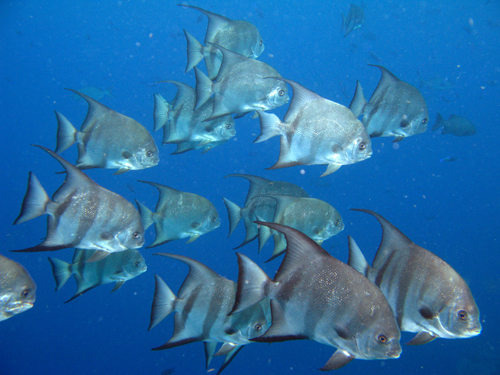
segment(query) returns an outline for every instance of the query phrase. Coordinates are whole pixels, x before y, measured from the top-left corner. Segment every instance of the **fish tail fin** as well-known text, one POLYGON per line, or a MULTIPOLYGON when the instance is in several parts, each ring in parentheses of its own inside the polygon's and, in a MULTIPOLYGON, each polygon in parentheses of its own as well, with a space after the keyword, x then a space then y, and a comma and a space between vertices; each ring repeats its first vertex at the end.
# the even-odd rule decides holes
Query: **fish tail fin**
POLYGON ((348 236, 349 246, 349 250, 348 265, 356 270, 366 277, 368 276, 368 272, 371 268, 367 262, 359 247, 351 236, 348 236))
POLYGON ((143 204, 137 200, 136 199, 136 203, 138 207, 141 218, 142 224, 145 230, 151 226, 154 222, 153 215, 154 213, 143 204))
POLYGON ((169 116, 169 112, 171 109, 171 105, 158 93, 154 93, 154 132, 160 129, 168 122, 169 116))
POLYGON ((367 104, 366 100, 364 96, 362 88, 359 82, 360 81, 357 81, 355 93, 353 98, 349 106, 349 108, 357 118, 362 114, 364 106, 367 104))
POLYGON ((71 146, 76 142, 76 136, 78 132, 76 129, 65 116, 60 113, 56 111, 55 112, 58 124, 57 133, 57 143, 55 152, 60 153, 64 151, 71 146))
POLYGON ((226 206, 228 212, 228 216, 230 228, 228 237, 230 237, 233 232, 239 223, 241 219, 241 208, 237 205, 234 203, 223 197, 224 202, 226 206))
POLYGON ((281 122, 278 117, 274 114, 261 111, 257 111, 260 121, 261 133, 254 141, 254 143, 259 143, 269 139, 282 133, 280 127, 281 122))
POLYGON ((432 131, 434 131, 445 125, 445 121, 441 114, 438 112, 436 116, 436 121, 432 128, 432 131))
POLYGON ((174 304, 177 299, 174 293, 170 289, 164 281, 157 275, 155 275, 155 290, 154 297, 152 305, 150 323, 148 331, 153 328, 166 317, 174 311, 174 304))
POLYGON ((47 257, 51 264, 53 274, 56 284, 56 291, 60 290, 70 277, 73 274, 71 264, 70 264, 59 259, 55 258, 47 257))
POLYGON ((185 34, 187 43, 187 61, 186 72, 187 72, 194 68, 204 57, 204 46, 195 38, 189 33, 185 30, 183 30, 185 34))
POLYGON ((213 83, 208 76, 204 74, 201 70, 196 67, 195 66, 196 86, 195 88, 196 92, 196 101, 195 110, 199 109, 212 95, 213 93, 212 87, 213 83))
POLYGON ((238 260, 239 273, 238 277, 237 290, 234 307, 233 308, 229 315, 242 311, 268 297, 272 297, 272 293, 271 289, 275 284, 259 266, 243 254, 237 252, 238 260))
POLYGON ((21 213, 14 222, 14 225, 19 224, 43 215, 47 213, 46 207, 51 201, 48 196, 41 184, 35 175, 30 171, 28 182, 28 188, 22 204, 21 213))

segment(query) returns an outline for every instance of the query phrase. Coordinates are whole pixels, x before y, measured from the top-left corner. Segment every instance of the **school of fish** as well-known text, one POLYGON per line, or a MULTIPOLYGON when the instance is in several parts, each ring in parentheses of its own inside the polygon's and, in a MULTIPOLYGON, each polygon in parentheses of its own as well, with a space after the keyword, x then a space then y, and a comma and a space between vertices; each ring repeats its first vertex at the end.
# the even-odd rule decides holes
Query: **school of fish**
MULTIPOLYGON (((416 333, 409 345, 425 344, 437 338, 467 338, 481 334, 480 313, 467 283, 446 261, 418 245, 378 213, 364 209, 353 209, 373 215, 383 227, 382 242, 370 267, 353 238, 349 236, 349 261, 344 264, 321 247, 322 243, 345 230, 342 216, 330 203, 310 197, 304 189, 292 183, 245 174, 229 174, 251 183, 242 207, 223 197, 228 213, 229 237, 242 220, 247 233, 238 249, 258 239, 258 252, 272 236, 275 248, 268 261, 285 255, 273 279, 247 256, 237 252, 238 282, 226 279, 194 259, 180 255, 158 252, 165 262, 180 261, 190 269, 178 293, 173 292, 160 275, 156 275, 149 330, 174 313, 174 335, 154 350, 162 350, 199 341, 204 342, 207 369, 214 356, 225 356, 219 374, 246 344, 306 339, 337 348, 320 370, 338 370, 354 359, 379 360, 398 358, 402 352, 401 331, 416 333)), ((394 142, 426 132, 429 119, 427 105, 419 90, 377 64, 383 75, 368 102, 359 81, 349 108, 320 96, 301 84, 282 77, 272 66, 257 60, 264 50, 264 42, 256 26, 246 21, 234 20, 185 3, 181 7, 198 11, 209 18, 204 46, 187 31, 187 71, 195 69, 196 87, 174 80, 163 81, 176 86, 178 91, 171 102, 154 93, 154 132, 163 129, 163 144, 177 144, 175 155, 200 148, 203 153, 222 145, 236 135, 236 120, 251 112, 259 118, 261 133, 254 142, 263 142, 274 136, 280 136, 280 158, 270 169, 321 164, 327 167, 322 177, 372 156, 372 137, 394 137, 394 142), (291 102, 283 120, 269 111, 291 102), (204 59, 207 73, 197 66, 204 59)), ((57 111, 56 152, 37 145, 65 168, 64 182, 50 198, 35 174, 30 171, 27 190, 16 225, 47 214, 47 236, 40 244, 13 252, 39 252, 75 248, 72 263, 49 256, 57 291, 74 275, 78 288, 69 302, 101 284, 115 283, 114 290, 148 270, 139 249, 145 245, 144 232, 154 224, 156 237, 146 249, 187 237, 187 244, 220 226, 221 220, 214 204, 204 197, 150 181, 140 181, 157 189, 160 195, 154 211, 137 199, 136 206, 93 181, 82 170, 93 168, 117 169, 115 174, 155 167, 159 162, 159 150, 151 133, 139 122, 104 106, 86 93, 68 89, 88 104, 87 116, 78 131, 65 116, 57 111), (76 143, 79 158, 74 165, 58 155, 76 143)), ((36 284, 22 265, 0 254, 0 321, 30 309, 35 302, 36 284)), ((453 114, 447 121, 439 113, 432 131, 444 126, 442 134, 473 135, 477 130, 468 119, 453 114)), ((353 4, 347 17, 343 16, 343 38, 361 26, 366 18, 362 8, 353 4)))

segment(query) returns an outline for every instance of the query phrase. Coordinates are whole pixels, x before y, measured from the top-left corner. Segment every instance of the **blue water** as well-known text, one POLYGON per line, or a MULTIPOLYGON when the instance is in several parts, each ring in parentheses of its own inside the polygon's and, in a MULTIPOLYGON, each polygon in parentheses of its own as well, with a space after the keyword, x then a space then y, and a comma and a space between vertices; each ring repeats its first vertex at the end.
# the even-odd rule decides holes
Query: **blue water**
MULTIPOLYGON (((499 174, 500 22, 500 1, 364 1, 366 23, 343 40, 341 32, 341 12, 347 13, 350 1, 239 1, 225 2, 193 1, 192 4, 235 19, 245 19, 257 25, 267 46, 260 59, 272 65, 285 77, 298 82, 324 97, 348 106, 359 79, 368 98, 380 79, 380 71, 366 64, 377 63, 368 52, 380 57, 382 64, 402 80, 419 87, 420 80, 440 77, 453 83, 448 91, 420 88, 429 106, 431 128, 437 113, 465 115, 477 126, 477 135, 461 138, 429 131, 393 145, 390 138, 373 139, 373 157, 319 179, 326 166, 310 166, 268 171, 280 155, 278 138, 257 144, 251 143, 259 133, 259 123, 248 116, 236 121, 237 137, 203 155, 196 151, 170 156, 175 146, 162 146, 158 167, 114 176, 110 170, 88 170, 88 175, 100 184, 130 200, 139 199, 152 209, 157 201, 157 190, 135 180, 149 180, 208 197, 216 206, 222 219, 221 227, 188 245, 182 240, 142 251, 150 269, 111 295, 112 284, 99 287, 65 305, 77 288, 72 280, 57 293, 47 255, 70 261, 72 249, 49 253, 11 253, 7 250, 35 246, 46 234, 45 217, 12 227, 25 193, 28 171, 34 171, 50 195, 63 181, 60 164, 30 143, 55 148, 56 121, 53 110, 61 111, 78 128, 88 109, 84 101, 74 100, 66 88, 96 87, 113 89, 113 97, 103 97, 102 103, 153 128, 153 92, 159 92, 169 100, 176 93, 173 84, 150 85, 157 80, 172 79, 195 85, 194 72, 184 73, 186 62, 184 28, 203 41, 207 17, 199 18, 200 13, 165 1, 58 1, 0 1, 0 88, 2 185, 1 252, 24 264, 38 285, 37 300, 33 309, 0 323, 0 374, 154 374, 173 367, 178 374, 205 374, 203 344, 196 343, 160 352, 149 351, 171 338, 173 322, 172 316, 147 333, 156 272, 177 292, 188 267, 171 259, 151 255, 156 251, 171 252, 193 257, 226 277, 237 280, 237 263, 233 249, 245 238, 242 223, 228 240, 228 220, 222 196, 242 206, 249 185, 245 180, 223 177, 231 173, 247 173, 298 184, 312 196, 327 201, 340 211, 346 224, 345 230, 322 245, 340 260, 347 260, 347 234, 352 235, 371 262, 381 237, 381 228, 372 216, 347 209, 368 208, 383 215, 417 243, 448 261, 468 282, 481 312, 483 331, 479 337, 461 340, 438 339, 421 347, 405 347, 401 359, 384 361, 354 361, 337 373, 432 374, 500 374, 499 229, 499 174), (450 155, 458 158, 453 162, 439 162, 450 155)), ((223 373, 228 374, 311 374, 324 364, 335 349, 308 340, 273 344, 253 344, 245 347, 223 373)), ((273 244, 270 240, 259 256, 256 241, 240 250, 260 264, 270 256, 273 244)), ((281 260, 262 265, 273 276, 281 260)), ((73 163, 76 159, 76 146, 62 154, 73 163)), ((154 239, 154 228, 147 230, 147 245, 154 239)), ((221 358, 214 359, 211 367, 219 368, 221 358)), ((274 112, 282 117, 287 108, 280 108, 274 112)), ((162 133, 153 134, 160 145, 162 133)), ((403 342, 412 336, 404 333, 403 342)))

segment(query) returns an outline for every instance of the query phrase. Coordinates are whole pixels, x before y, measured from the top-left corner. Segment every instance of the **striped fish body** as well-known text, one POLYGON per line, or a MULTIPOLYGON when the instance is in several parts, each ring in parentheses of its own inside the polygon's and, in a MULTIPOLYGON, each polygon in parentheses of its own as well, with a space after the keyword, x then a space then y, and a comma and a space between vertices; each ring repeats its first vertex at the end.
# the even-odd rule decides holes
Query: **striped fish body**
POLYGON ((144 231, 139 214, 132 204, 120 196, 98 185, 77 168, 53 152, 43 147, 39 146, 61 163, 67 172, 65 181, 50 200, 35 175, 30 173, 27 193, 24 199, 21 213, 14 223, 17 224, 45 214, 49 214, 47 235, 45 240, 37 246, 17 251, 31 252, 36 251, 49 251, 72 247, 100 251, 94 260, 101 258, 110 253, 143 247, 144 241, 144 231))
POLYGON ((373 268, 367 268, 367 275, 369 279, 379 286, 389 302, 393 310, 401 330, 418 333, 409 344, 422 344, 428 342, 437 337, 448 338, 464 338, 479 335, 481 328, 479 317, 479 310, 468 286, 461 276, 446 262, 431 252, 415 244, 394 226, 381 216, 369 210, 358 210, 374 215, 381 224, 383 229, 383 238, 373 263, 373 268))
POLYGON ((338 347, 337 351, 322 369, 327 370, 340 368, 354 358, 367 359, 380 359, 397 358, 402 350, 399 344, 400 333, 390 306, 379 289, 366 278, 352 268, 334 258, 312 240, 300 232, 292 228, 272 223, 260 223, 285 234, 287 245, 285 257, 274 280, 270 280, 266 274, 254 263, 242 254, 238 254, 239 260, 238 288, 235 306, 232 312, 238 312, 265 298, 271 298, 272 324, 267 333, 253 340, 261 342, 274 342, 297 339, 309 339, 328 345, 338 347))
POLYGON ((226 355, 226 360, 221 371, 229 363, 237 352, 239 346, 251 343, 250 339, 262 335, 271 324, 265 304, 257 304, 237 314, 228 315, 234 305, 236 290, 236 283, 220 276, 204 265, 190 258, 178 255, 159 253, 160 255, 179 260, 189 265, 190 270, 176 297, 160 277, 156 276, 156 282, 155 295, 152 308, 150 330, 172 312, 176 312, 174 319, 174 335, 165 344, 152 350, 163 350, 193 342, 202 341, 206 343, 207 366, 215 351, 215 345, 219 342, 225 343, 216 355, 226 355))

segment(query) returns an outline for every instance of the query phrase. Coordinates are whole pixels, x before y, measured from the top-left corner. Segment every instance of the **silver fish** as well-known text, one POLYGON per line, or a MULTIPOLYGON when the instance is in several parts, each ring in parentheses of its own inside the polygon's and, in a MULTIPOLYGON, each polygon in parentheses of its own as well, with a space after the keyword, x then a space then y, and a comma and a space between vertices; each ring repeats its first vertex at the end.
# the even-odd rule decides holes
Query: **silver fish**
POLYGON ((386 137, 395 136, 394 142, 398 142, 407 137, 425 132, 427 129, 427 124, 429 116, 426 103, 420 92, 413 86, 400 80, 385 68, 381 66, 368 64, 377 67, 382 71, 382 76, 368 103, 365 99, 362 88, 358 80, 357 83, 355 94, 349 107, 356 117, 363 116, 362 121, 365 126, 370 137, 386 137))
POLYGON ((349 109, 339 104, 321 97, 297 83, 286 79, 281 79, 290 84, 294 91, 293 99, 282 123, 276 115, 258 111, 262 133, 254 142, 258 143, 277 135, 281 135, 280 157, 277 163, 268 169, 274 169, 302 165, 309 165, 324 164, 328 165, 327 170, 321 176, 325 176, 334 172, 343 165, 355 163, 369 158, 372 153, 370 139, 363 125, 353 114, 349 109))
POLYGON ((205 345, 207 368, 214 355, 226 355, 226 359, 219 373, 226 367, 243 345, 251 343, 251 339, 263 334, 271 326, 266 309, 266 304, 257 304, 242 312, 228 316, 235 301, 236 283, 220 276, 208 267, 190 258, 178 255, 160 253, 156 254, 179 260, 187 264, 190 270, 179 291, 177 297, 159 276, 155 275, 156 282, 154 298, 152 306, 149 330, 153 328, 171 313, 175 312, 174 335, 163 345, 152 350, 164 350, 193 342, 204 341, 205 345), (216 345, 219 341, 224 343, 221 349, 215 354, 216 345))
POLYGON ((273 181, 262 177, 245 174, 231 174, 225 177, 241 177, 247 179, 250 183, 249 190, 245 202, 245 207, 253 197, 261 195, 277 194, 278 195, 285 195, 297 197, 308 197, 307 192, 300 187, 292 183, 284 181, 273 181))
POLYGON ((156 187, 159 191, 160 195, 156 208, 156 212, 152 212, 143 204, 136 200, 145 230, 154 223, 156 231, 156 239, 147 248, 155 247, 168 242, 174 240, 190 237, 187 243, 193 242, 201 235, 205 234, 219 227, 220 225, 220 219, 217 211, 213 204, 207 199, 196 194, 181 191, 156 183, 144 181, 139 181, 156 187))
POLYGON ((381 224, 383 231, 382 240, 371 268, 354 241, 350 238, 350 247, 349 264, 367 277, 379 287, 386 297, 393 310, 401 331, 416 332, 416 336, 407 344, 414 345, 424 344, 438 337, 447 338, 465 338, 478 335, 481 331, 481 324, 479 318, 479 311, 468 285, 456 271, 443 260, 429 251, 415 244, 382 216, 372 211, 361 209, 352 209, 373 215, 381 224))
POLYGON ((80 131, 77 131, 67 118, 55 110, 58 123, 56 153, 61 153, 75 143, 78 143, 78 158, 76 167, 80 169, 99 168, 113 169, 118 168, 117 175, 128 171, 149 168, 155 166, 159 163, 158 149, 153 138, 146 128, 133 119, 110 109, 88 96, 74 90, 68 89, 86 100, 89 106, 88 112, 80 131))
MULTIPOLYGON (((277 203, 272 222, 291 227, 303 233, 320 245, 325 241, 341 232, 344 228, 344 222, 339 212, 327 202, 313 198, 302 198, 279 195, 268 195, 269 198, 275 199, 277 203)), ((259 233, 259 244, 264 244, 272 233, 275 245, 273 254, 268 261, 272 260, 284 253, 286 248, 286 243, 284 234, 278 231, 275 231, 266 226, 260 226, 259 233)), ((257 217, 258 221, 263 221, 261 217, 257 217)))
MULTIPOLYGON (((262 38, 257 28, 252 24, 246 21, 238 20, 233 20, 197 7, 186 5, 180 5, 198 10, 207 16, 209 20, 206 34, 204 42, 207 43, 217 44, 229 50, 237 53, 249 58, 255 59, 259 57, 265 48, 262 38)), ((203 46, 195 39, 184 30, 187 41, 188 63, 187 62, 186 72, 193 68, 204 58, 210 78, 214 79, 217 75, 223 58, 221 52, 211 46, 203 46)))
POLYGON ((51 200, 34 174, 30 172, 28 184, 28 189, 23 201, 21 212, 13 224, 19 224, 45 214, 49 215, 47 235, 42 243, 34 247, 14 251, 23 252, 52 251, 71 247, 98 250, 88 261, 96 261, 105 257, 111 253, 143 247, 144 241, 144 231, 139 213, 132 204, 119 195, 108 190, 97 184, 74 166, 50 150, 41 146, 36 146, 44 150, 57 160, 66 169, 66 177, 64 183, 54 194, 51 200))
POLYGON ((225 142, 236 135, 235 124, 233 118, 229 115, 224 116, 208 121, 204 121, 212 114, 213 103, 213 99, 211 98, 197 110, 194 109, 196 99, 195 94, 195 90, 189 86, 177 81, 164 81, 174 84, 178 87, 178 91, 172 103, 167 102, 160 94, 155 94, 155 108, 154 112, 155 124, 155 131, 163 127, 164 132, 163 143, 174 143, 178 145, 178 149, 173 153, 176 154, 199 148, 204 148, 205 152, 225 142))
POLYGON ((80 249, 76 249, 71 264, 56 258, 48 258, 51 264, 54 278, 56 282, 56 291, 60 290, 70 277, 73 274, 77 284, 77 290, 74 296, 65 303, 69 302, 96 287, 104 284, 116 282, 112 292, 117 290, 128 280, 132 279, 146 271, 147 267, 144 259, 138 250, 133 249, 111 254, 104 259, 94 262, 88 262, 94 252, 90 250, 80 249))
POLYGON ((450 115, 448 119, 449 120, 445 120, 440 113, 437 113, 436 122, 432 128, 432 131, 434 131, 442 127, 443 127, 441 134, 451 134, 457 136, 470 136, 476 134, 476 129, 473 123, 468 119, 462 116, 456 115, 450 115))
POLYGON ((357 5, 351 4, 349 12, 346 18, 342 13, 342 30, 344 34, 344 38, 350 33, 354 30, 359 29, 365 20, 365 16, 363 8, 357 5))
POLYGON ((6 257, 0 255, 0 321, 5 320, 15 315, 23 312, 33 307, 36 297, 36 285, 26 269, 20 264, 6 257))
POLYGON ((257 265, 244 255, 237 253, 239 267, 238 286, 235 304, 231 314, 241 311, 266 298, 271 298, 272 325, 264 335, 252 340, 260 342, 277 342, 299 339, 308 339, 339 348, 320 370, 334 370, 342 367, 354 359, 381 359, 398 358, 401 352, 399 341, 400 332, 390 306, 382 293, 376 286, 354 269, 334 258, 307 236, 292 228, 273 223, 256 222, 260 225, 265 225, 284 234, 287 242, 287 249, 282 263, 273 281, 257 265))
POLYGON ((230 51, 220 46, 214 45, 222 51, 224 58, 219 73, 213 83, 200 69, 195 68, 196 82, 196 109, 200 108, 213 95, 213 111, 209 119, 212 119, 229 114, 238 114, 238 117, 255 110, 268 110, 276 108, 287 103, 289 99, 287 85, 277 78, 281 77, 277 71, 266 63, 248 58, 244 56, 230 51))

